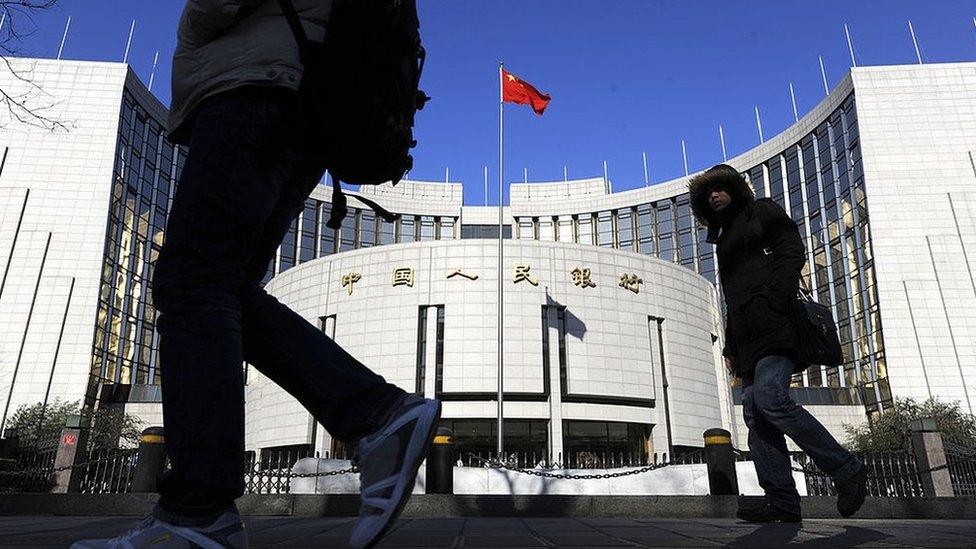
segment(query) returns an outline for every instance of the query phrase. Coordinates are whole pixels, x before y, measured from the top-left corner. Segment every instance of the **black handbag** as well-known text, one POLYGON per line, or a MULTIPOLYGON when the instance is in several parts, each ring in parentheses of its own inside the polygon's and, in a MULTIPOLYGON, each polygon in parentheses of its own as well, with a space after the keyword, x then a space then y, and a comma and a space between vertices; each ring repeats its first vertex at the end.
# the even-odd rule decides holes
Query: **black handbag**
POLYGON ((797 355, 797 362, 805 368, 812 365, 839 366, 843 364, 844 360, 836 325, 829 307, 814 301, 809 291, 801 286, 798 292, 797 302, 794 308, 794 321, 797 343, 796 347, 797 355))

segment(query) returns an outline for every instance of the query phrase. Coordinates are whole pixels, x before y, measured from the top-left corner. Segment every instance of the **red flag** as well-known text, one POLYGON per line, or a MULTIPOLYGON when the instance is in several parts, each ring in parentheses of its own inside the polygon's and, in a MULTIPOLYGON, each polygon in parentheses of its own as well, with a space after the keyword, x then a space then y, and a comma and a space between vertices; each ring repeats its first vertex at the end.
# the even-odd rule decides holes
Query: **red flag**
POLYGON ((504 102, 510 102, 521 104, 531 105, 536 114, 542 115, 552 98, 547 94, 543 94, 530 84, 502 69, 502 98, 504 102))

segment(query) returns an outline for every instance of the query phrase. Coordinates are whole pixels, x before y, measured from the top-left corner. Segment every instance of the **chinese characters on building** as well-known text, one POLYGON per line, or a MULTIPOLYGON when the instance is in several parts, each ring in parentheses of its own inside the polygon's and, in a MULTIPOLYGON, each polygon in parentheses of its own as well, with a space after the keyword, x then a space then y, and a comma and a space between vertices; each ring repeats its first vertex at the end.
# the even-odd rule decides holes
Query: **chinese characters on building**
POLYGON ((361 273, 355 272, 350 273, 342 276, 341 279, 341 286, 348 288, 348 294, 352 295, 353 291, 353 287, 355 283, 360 281, 362 277, 361 273))
POLYGON ((571 273, 574 285, 585 288, 588 287, 595 287, 596 285, 591 279, 591 270, 587 268, 576 267, 571 273))
POLYGON ((640 290, 640 286, 643 282, 642 278, 635 274, 629 275, 624 273, 620 278, 619 286, 628 290, 636 294, 638 294, 640 290))
POLYGON ((530 266, 526 264, 517 264, 515 267, 514 283, 516 284, 523 280, 528 282, 534 286, 538 286, 540 281, 529 274, 530 266))
MULTIPOLYGON (((392 272, 391 283, 393 287, 402 286, 413 287, 416 281, 415 269, 411 267, 396 267, 392 272)), ((597 286, 591 269, 579 266, 570 271, 571 278, 574 285, 581 288, 591 288, 597 286)), ((531 266, 527 264, 515 264, 513 284, 524 281, 534 286, 539 286, 540 280, 531 274, 531 266)), ((640 293, 641 285, 645 283, 639 275, 625 273, 619 277, 619 286, 636 294, 640 293)), ((354 285, 362 279, 363 275, 357 272, 351 272, 341 277, 341 286, 347 289, 349 295, 353 294, 354 285)), ((461 277, 471 281, 479 280, 479 275, 465 272, 459 267, 447 274, 446 279, 461 277)))
POLYGON ((394 270, 392 276, 392 287, 403 286, 413 287, 414 283, 414 270, 411 268, 403 267, 399 267, 394 270))

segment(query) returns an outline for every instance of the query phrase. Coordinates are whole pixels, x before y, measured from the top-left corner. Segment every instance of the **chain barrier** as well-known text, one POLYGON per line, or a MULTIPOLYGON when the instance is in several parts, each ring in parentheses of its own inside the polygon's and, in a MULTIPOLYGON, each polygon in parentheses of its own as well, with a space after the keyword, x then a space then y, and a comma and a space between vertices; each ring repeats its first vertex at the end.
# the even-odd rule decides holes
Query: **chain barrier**
POLYGON ((327 471, 308 473, 297 473, 289 472, 279 475, 280 476, 291 479, 294 478, 310 478, 334 476, 359 473, 358 467, 352 465, 352 467, 344 469, 332 471, 327 471))
POLYGON ((675 462, 664 462, 641 467, 627 471, 613 472, 609 473, 581 474, 557 473, 544 470, 519 467, 510 465, 502 461, 488 459, 469 453, 469 457, 481 462, 488 467, 494 469, 502 469, 517 473, 546 478, 552 478, 566 480, 586 480, 609 479, 625 477, 641 474, 673 465, 679 465, 681 461, 675 462))

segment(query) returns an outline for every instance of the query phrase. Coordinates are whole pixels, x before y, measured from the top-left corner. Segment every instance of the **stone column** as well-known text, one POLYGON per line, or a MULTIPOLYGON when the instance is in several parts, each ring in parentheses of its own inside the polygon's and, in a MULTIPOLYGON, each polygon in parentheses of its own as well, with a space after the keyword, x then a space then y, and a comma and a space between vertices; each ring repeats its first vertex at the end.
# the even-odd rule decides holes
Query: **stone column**
MULTIPOLYGON (((947 463, 941 435, 934 420, 926 418, 912 421, 910 425, 913 448, 918 470, 924 471, 943 466, 947 463)), ((954 491, 948 469, 944 468, 936 471, 921 473, 924 494, 929 497, 954 497, 954 491)))
MULTIPOLYGON (((86 450, 88 429, 83 417, 75 415, 69 417, 59 437, 59 444, 56 454, 54 464, 54 469, 83 463, 87 454, 86 450)), ((70 493, 77 492, 84 472, 79 469, 72 468, 54 473, 53 478, 55 485, 52 489, 51 493, 70 493)))

